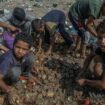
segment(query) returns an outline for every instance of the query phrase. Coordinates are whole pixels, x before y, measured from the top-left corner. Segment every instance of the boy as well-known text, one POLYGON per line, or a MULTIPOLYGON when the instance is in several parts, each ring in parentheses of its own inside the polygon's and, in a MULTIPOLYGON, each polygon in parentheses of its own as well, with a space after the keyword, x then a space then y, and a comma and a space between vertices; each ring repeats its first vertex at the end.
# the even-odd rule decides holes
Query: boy
MULTIPOLYGON (((43 15, 42 20, 40 19, 36 19, 32 21, 32 23, 33 31, 39 33, 43 33, 41 34, 42 36, 40 37, 44 37, 46 43, 47 42, 49 44, 49 48, 47 52, 47 54, 51 54, 53 45, 54 45, 55 39, 56 31, 58 28, 61 35, 65 41, 70 47, 72 43, 73 43, 71 39, 71 36, 70 38, 68 32, 66 32, 65 27, 66 16, 65 15, 63 11, 57 10, 53 10, 49 12, 44 16, 43 15)), ((42 41, 39 42, 42 43, 42 41)), ((41 44, 40 45, 41 47, 41 44)))
POLYGON ((24 9, 19 7, 15 7, 13 10, 13 12, 12 12, 7 15, 0 18, 0 26, 4 28, 11 30, 9 31, 14 31, 19 30, 29 35, 30 35, 31 29, 31 22, 34 18, 34 17, 27 15, 24 9))
POLYGON ((105 89, 105 69, 104 71, 105 67, 105 20, 103 20, 103 23, 102 21, 98 27, 97 28, 98 37, 97 35, 98 39, 98 42, 99 48, 96 49, 95 54, 94 56, 94 54, 89 56, 90 57, 87 57, 84 67, 85 70, 89 68, 93 74, 99 78, 99 80, 91 80, 82 78, 82 79, 77 80, 78 84, 81 85, 88 85, 92 87, 101 89, 105 89))
POLYGON ((6 93, 7 91, 7 93, 11 91, 11 88, 7 82, 11 84, 12 84, 16 83, 19 79, 20 76, 25 76, 23 77, 28 78, 30 75, 30 73, 32 69, 34 59, 35 58, 31 56, 29 52, 30 48, 32 44, 32 39, 31 37, 26 35, 27 34, 19 33, 16 37, 14 41, 13 48, 13 50, 10 50, 3 55, 1 60, 0 61, 0 88, 2 88, 6 93))

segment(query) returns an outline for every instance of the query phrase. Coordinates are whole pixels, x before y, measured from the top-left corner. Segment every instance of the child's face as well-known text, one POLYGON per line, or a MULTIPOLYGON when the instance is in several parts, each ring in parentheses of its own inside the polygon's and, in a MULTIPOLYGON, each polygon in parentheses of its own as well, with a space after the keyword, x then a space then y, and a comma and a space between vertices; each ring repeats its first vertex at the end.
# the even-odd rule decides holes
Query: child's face
POLYGON ((105 52, 105 33, 103 34, 99 34, 98 39, 98 43, 102 51, 105 52))
POLYGON ((23 57, 28 53, 29 49, 29 44, 21 40, 18 40, 14 45, 14 53, 16 57, 20 59, 21 58, 23 57))

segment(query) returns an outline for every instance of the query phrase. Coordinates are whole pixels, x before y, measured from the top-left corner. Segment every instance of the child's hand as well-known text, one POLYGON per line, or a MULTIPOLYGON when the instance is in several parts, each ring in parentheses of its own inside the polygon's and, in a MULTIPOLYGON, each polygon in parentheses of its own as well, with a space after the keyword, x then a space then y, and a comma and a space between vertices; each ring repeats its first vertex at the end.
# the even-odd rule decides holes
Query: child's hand
POLYGON ((51 50, 48 50, 46 53, 47 56, 51 56, 52 53, 51 50))
POLYGON ((12 87, 11 86, 7 86, 5 90, 6 90, 6 93, 10 93, 12 89, 12 87))
POLYGON ((85 85, 85 80, 87 79, 80 79, 76 81, 76 82, 81 86, 85 85))
POLYGON ((16 27, 11 25, 10 25, 7 27, 12 31, 20 30, 16 27))
POLYGON ((36 84, 36 78, 33 76, 29 77, 29 78, 27 82, 27 88, 30 89, 36 84))
POLYGON ((35 52, 35 48, 33 47, 31 47, 30 51, 34 53, 35 52))

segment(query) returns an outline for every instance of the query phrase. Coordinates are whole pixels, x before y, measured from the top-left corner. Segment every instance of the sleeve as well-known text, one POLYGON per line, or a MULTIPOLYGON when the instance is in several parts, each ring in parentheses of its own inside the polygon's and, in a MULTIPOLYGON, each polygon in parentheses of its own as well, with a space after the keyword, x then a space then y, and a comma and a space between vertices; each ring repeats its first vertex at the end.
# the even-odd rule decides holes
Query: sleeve
POLYGON ((29 20, 27 23, 26 21, 24 28, 23 27, 23 32, 27 34, 27 35, 31 35, 31 22, 29 20))
POLYGON ((0 64, 0 73, 4 75, 6 75, 10 67, 10 61, 6 59, 4 59, 0 64))
POLYGON ((65 24, 66 18, 65 14, 62 12, 60 16, 59 23, 61 24, 65 24))

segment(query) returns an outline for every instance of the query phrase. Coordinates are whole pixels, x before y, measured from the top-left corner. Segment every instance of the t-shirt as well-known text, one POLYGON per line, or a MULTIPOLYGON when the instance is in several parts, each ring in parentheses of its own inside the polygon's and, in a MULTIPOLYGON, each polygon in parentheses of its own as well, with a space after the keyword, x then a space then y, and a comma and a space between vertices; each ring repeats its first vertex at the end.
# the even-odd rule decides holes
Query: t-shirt
POLYGON ((100 0, 79 0, 73 4, 70 9, 70 13, 75 17, 75 16, 79 18, 80 19, 86 19, 90 16, 93 16, 94 18, 98 18, 100 13, 100 10, 102 6, 102 1, 100 0))
POLYGON ((13 49, 13 45, 15 37, 13 37, 11 32, 8 31, 7 33, 7 31, 3 33, 3 37, 5 46, 9 48, 9 49, 13 49))
POLYGON ((49 12, 44 16, 41 18, 46 22, 53 22, 57 24, 64 24, 66 19, 66 17, 63 11, 57 10, 53 10, 49 12))
POLYGON ((0 73, 4 74, 2 75, 7 75, 8 71, 13 67, 18 67, 16 66, 21 67, 23 66, 21 65, 25 62, 25 58, 24 57, 21 61, 17 61, 14 55, 12 50, 10 50, 4 54, 0 59, 0 73))

